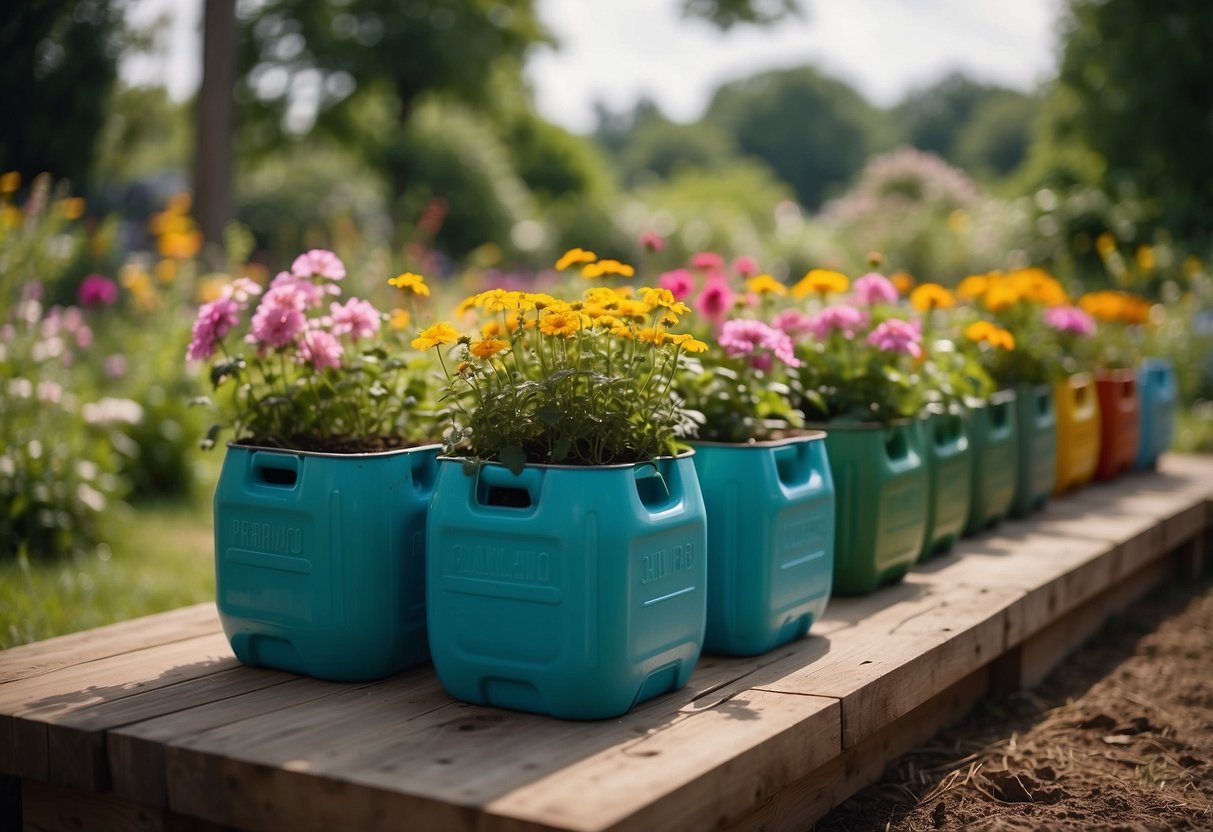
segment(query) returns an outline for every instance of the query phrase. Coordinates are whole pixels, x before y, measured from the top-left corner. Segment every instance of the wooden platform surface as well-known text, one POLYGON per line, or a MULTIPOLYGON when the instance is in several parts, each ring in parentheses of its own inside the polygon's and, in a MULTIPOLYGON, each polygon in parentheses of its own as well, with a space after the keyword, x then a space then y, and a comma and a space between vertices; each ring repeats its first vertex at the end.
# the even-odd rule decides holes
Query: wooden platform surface
POLYGON ((862 598, 835 598, 809 638, 758 658, 703 657, 688 687, 645 703, 620 720, 578 723, 458 703, 447 697, 428 666, 373 684, 332 683, 239 665, 228 647, 210 603, 0 652, 0 774, 20 779, 23 818, 28 829, 332 829, 579 830, 750 828, 805 830, 821 814, 879 775, 886 762, 959 716, 991 688, 1033 684, 1112 611, 1172 573, 1177 557, 1191 569, 1204 554, 1213 524, 1213 459, 1167 456, 1158 473, 1134 474, 1051 501, 1044 512, 1000 526, 913 570, 903 583, 862 598))

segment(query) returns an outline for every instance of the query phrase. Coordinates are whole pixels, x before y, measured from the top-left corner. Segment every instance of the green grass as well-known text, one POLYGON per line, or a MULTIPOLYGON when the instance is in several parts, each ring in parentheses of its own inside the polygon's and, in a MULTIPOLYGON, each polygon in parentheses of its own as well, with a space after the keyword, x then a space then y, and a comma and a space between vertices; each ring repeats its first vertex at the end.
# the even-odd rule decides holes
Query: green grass
POLYGON ((212 482, 201 482, 193 501, 133 507, 118 504, 106 519, 103 530, 104 543, 94 553, 80 557, 33 561, 22 559, 0 562, 0 649, 208 600, 214 599, 214 568, 211 505, 212 482))
POLYGON ((1198 402, 1196 406, 1189 409, 1182 408, 1178 411, 1174 446, 1174 450, 1187 453, 1213 453, 1213 402, 1198 402))

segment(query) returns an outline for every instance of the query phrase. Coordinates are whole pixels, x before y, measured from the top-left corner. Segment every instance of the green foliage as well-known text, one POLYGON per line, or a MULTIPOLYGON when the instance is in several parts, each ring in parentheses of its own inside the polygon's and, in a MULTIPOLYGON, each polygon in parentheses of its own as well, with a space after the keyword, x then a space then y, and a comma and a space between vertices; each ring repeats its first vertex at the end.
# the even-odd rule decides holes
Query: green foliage
POLYGON ((884 114, 871 106, 854 89, 809 67, 765 73, 721 87, 714 96, 704 121, 734 134, 742 151, 766 162, 795 191, 801 203, 814 209, 832 193, 844 187, 862 167, 868 154, 885 146, 890 130, 884 114))
POLYGON ((1098 154, 1107 170, 1109 187, 1116 188, 1129 181, 1147 200, 1157 200, 1158 223, 1181 237, 1208 240, 1213 231, 1213 126, 1213 85, 1209 84, 1208 56, 1213 46, 1213 6, 1201 0, 1178 0, 1162 5, 1144 0, 1070 0, 1064 25, 1066 35, 1058 82, 1074 105, 1068 120, 1059 124, 1055 144, 1074 141, 1098 154))
POLYGON ((802 12, 798 0, 681 0, 684 15, 704 18, 726 32, 735 25, 745 24, 770 25, 802 12))
POLYGON ((193 143, 193 117, 188 104, 173 102, 164 87, 126 87, 118 84, 111 92, 105 111, 105 121, 96 138, 96 175, 99 180, 108 183, 127 183, 149 178, 166 170, 189 170, 193 143))
POLYGON ((1008 90, 999 90, 980 100, 973 109, 969 118, 957 132, 949 158, 956 164, 978 177, 993 178, 1007 176, 1026 160, 1031 137, 1031 125, 1040 105, 1035 97, 1008 90))
POLYGON ((641 183, 654 176, 664 179, 670 178, 682 168, 689 167, 710 170, 726 167, 738 157, 737 143, 731 134, 719 127, 709 124, 680 124, 659 118, 645 121, 631 133, 618 161, 622 178, 629 183, 641 183))
POLYGON ((94 161, 94 143, 105 121, 105 106, 116 77, 115 59, 120 50, 132 42, 123 24, 121 3, 109 0, 33 0, 11 5, 0 20, 0 110, 6 117, 0 121, 0 171, 18 170, 27 178, 49 171, 68 179, 80 190, 89 185, 94 161))

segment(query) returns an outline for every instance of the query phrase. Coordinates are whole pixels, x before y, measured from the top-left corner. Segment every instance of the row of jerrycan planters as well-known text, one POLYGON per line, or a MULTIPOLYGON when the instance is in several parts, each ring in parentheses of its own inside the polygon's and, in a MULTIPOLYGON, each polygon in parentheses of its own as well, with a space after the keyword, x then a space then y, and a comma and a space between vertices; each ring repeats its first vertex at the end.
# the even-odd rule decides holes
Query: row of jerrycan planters
MULTIPOLYGON (((607 718, 687 682, 702 650, 735 655, 759 654, 806 634, 834 592, 860 594, 901 578, 914 562, 1009 515, 1037 509, 1061 483, 1062 449, 1082 444, 1073 432, 1092 430, 1082 379, 1061 389, 1029 388, 997 395, 986 405, 887 427, 830 423, 828 432, 745 446, 699 443, 694 454, 642 464, 594 467, 527 466, 519 476, 491 463, 466 471, 460 460, 438 458, 436 446, 367 455, 330 455, 231 445, 214 496, 218 608, 233 650, 242 661, 336 680, 375 680, 431 659, 444 686, 457 699, 573 718, 607 718)), ((1135 380, 1140 428, 1136 465, 1150 466, 1170 441, 1175 383, 1167 365, 1148 365, 1135 380)))
POLYGON ((527 466, 517 475, 494 463, 470 467, 438 455, 436 446, 376 454, 331 455, 229 445, 214 499, 218 606, 224 629, 240 661, 336 680, 375 680, 431 659, 444 688, 457 699, 572 718, 604 718, 624 713, 638 702, 686 684, 703 649, 734 655, 756 655, 804 635, 823 612, 831 592, 834 554, 834 488, 820 431, 786 440, 742 446, 701 443, 693 453, 649 463, 593 467, 527 466))

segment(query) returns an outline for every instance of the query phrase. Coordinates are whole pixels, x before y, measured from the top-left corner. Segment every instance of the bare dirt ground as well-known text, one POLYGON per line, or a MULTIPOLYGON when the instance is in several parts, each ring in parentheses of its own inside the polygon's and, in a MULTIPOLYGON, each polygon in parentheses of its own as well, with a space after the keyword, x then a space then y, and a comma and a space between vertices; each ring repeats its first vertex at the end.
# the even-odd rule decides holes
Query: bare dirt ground
POLYGON ((848 800, 814 827, 816 832, 847 832, 965 830, 992 832, 1105 830, 1119 832, 1152 832, 1164 830, 1213 830, 1213 582, 1207 579, 1194 586, 1168 586, 1128 610, 1078 653, 1073 655, 1035 690, 987 699, 964 721, 887 767, 884 779, 848 800))

